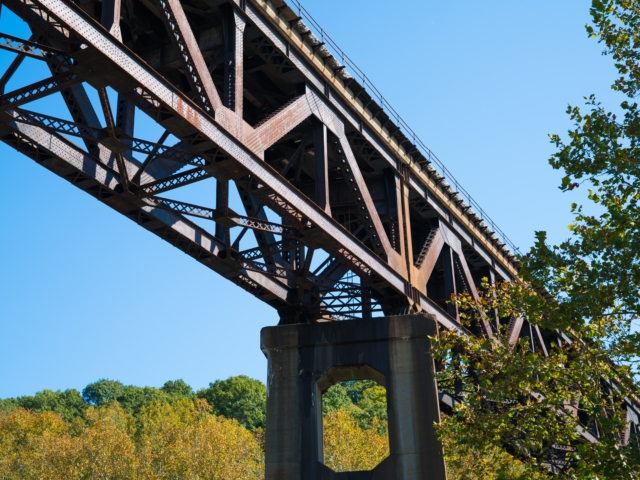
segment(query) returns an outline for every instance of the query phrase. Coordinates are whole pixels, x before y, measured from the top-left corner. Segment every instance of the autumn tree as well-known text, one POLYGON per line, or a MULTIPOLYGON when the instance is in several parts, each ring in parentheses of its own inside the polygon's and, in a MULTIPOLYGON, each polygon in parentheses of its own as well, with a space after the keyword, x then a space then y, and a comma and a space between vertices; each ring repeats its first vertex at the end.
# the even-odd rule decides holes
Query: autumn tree
POLYGON ((77 427, 78 431, 72 440, 72 455, 75 456, 76 470, 79 478, 98 478, 123 480, 137 477, 139 461, 133 437, 134 431, 133 417, 125 412, 118 402, 113 402, 108 407, 100 409, 91 406, 85 414, 85 423, 77 427))
POLYGON ((372 420, 370 429, 363 429, 357 420, 347 409, 342 409, 326 415, 323 420, 324 434, 325 464, 336 472, 344 472, 366 470, 371 470, 389 455, 389 443, 386 429, 380 428, 380 421, 377 417, 372 420))
POLYGON ((211 408, 204 399, 184 400, 173 403, 157 403, 144 407, 137 420, 137 436, 141 451, 141 470, 147 478, 193 478, 241 480, 261 479, 263 475, 263 452, 257 439, 246 429, 233 420, 211 414, 211 408))
POLYGON ((259 439, 235 421, 211 414, 211 409, 204 400, 183 399, 173 402, 156 402, 143 407, 136 417, 125 412, 117 401, 101 408, 92 406, 87 409, 83 418, 77 417, 71 422, 65 421, 60 414, 53 412, 34 412, 21 408, 8 413, 0 413, 0 478, 10 480, 39 480, 44 478, 52 480, 96 478, 115 480, 122 479, 158 480, 183 478, 200 479, 259 480, 263 478, 263 450, 259 439))
POLYGON ((265 429, 266 423, 266 387, 261 381, 242 375, 223 380, 218 380, 210 384, 208 388, 197 392, 197 397, 204 399, 210 404, 215 414, 237 420, 240 424, 253 431, 259 428, 265 429))
POLYGON ((75 459, 73 455, 68 423, 64 421, 60 414, 52 412, 32 413, 22 408, 18 408, 10 413, 0 413, 0 478, 10 480, 35 480, 45 478, 53 480, 62 480, 68 478, 73 478, 75 472, 73 467, 75 459))

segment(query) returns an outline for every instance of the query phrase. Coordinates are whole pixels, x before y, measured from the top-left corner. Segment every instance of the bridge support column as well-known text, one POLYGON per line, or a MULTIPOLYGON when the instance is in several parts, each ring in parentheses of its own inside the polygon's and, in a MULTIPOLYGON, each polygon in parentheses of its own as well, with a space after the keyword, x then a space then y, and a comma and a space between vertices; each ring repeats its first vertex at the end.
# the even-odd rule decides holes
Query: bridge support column
POLYGON ((446 480, 446 471, 441 446, 435 436, 434 423, 440 421, 440 416, 434 364, 430 354, 430 341, 428 337, 436 334, 437 326, 433 318, 420 315, 404 315, 382 318, 314 324, 285 325, 264 328, 261 333, 261 347, 268 360, 268 389, 266 443, 266 480, 446 480), (336 382, 371 378, 386 387, 389 424, 390 455, 371 472, 335 473, 323 464, 322 393, 336 382))

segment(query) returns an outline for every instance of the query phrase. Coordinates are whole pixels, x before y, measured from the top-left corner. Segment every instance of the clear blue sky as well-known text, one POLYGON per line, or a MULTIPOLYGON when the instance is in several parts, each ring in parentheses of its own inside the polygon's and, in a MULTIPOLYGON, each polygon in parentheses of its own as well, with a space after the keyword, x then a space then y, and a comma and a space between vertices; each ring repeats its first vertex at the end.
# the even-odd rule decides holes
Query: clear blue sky
MULTIPOLYGON (((81 388, 100 378, 118 379, 127 384, 161 386, 166 380, 182 378, 197 389, 216 379, 243 373, 265 381, 267 364, 259 348, 259 328, 277 323, 277 315, 271 309, 179 251, 1 143, 0 204, 4 205, 0 241, 0 398, 32 394, 41 389, 81 388)), ((504 0, 443 2, 430 0, 307 0, 304 4, 324 28, 363 69, 393 105, 512 240, 524 250, 531 244, 534 230, 546 229, 555 242, 567 236, 570 196, 557 190, 560 176, 546 162, 553 149, 546 134, 565 132, 571 126, 565 112, 567 104, 581 104, 583 96, 596 93, 608 106, 620 101, 609 89, 615 74, 611 60, 600 55, 602 47, 585 35, 590 0, 518 2, 504 0)), ((0 31, 25 35, 5 9, 0 22, 0 31)), ((1 54, 0 72, 4 71, 12 56, 1 54)))

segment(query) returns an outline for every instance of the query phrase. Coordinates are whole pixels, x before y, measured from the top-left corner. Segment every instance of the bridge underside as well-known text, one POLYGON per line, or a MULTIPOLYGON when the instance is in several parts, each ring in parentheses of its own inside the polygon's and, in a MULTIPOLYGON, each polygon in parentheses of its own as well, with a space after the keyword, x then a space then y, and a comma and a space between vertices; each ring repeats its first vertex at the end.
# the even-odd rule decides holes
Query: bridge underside
MULTIPOLYGON (((460 326, 456 309, 447 303, 452 294, 467 291, 476 296, 481 279, 510 280, 517 276, 518 263, 483 212, 470 205, 432 165, 433 156, 379 103, 368 86, 352 77, 295 12, 281 0, 77 0, 4 0, 0 2, 26 23, 29 38, 0 33, 0 48, 16 54, 0 80, 0 140, 124 215, 275 308, 282 324, 370 318, 374 316, 428 312, 445 328, 469 334, 492 336, 501 320, 490 316, 470 331, 460 326), (18 86, 17 80, 26 68, 29 80, 18 86)), ((558 332, 543 332, 518 318, 508 324, 509 342, 526 335, 533 349, 546 353, 551 341, 564 341, 558 332)))
POLYGON ((0 81, 0 139, 133 220, 277 309, 283 323, 359 318, 425 310, 437 315, 447 328, 457 328, 456 313, 444 303, 456 291, 475 288, 482 277, 509 279, 515 272, 514 257, 438 173, 375 102, 284 4, 275 9, 261 2, 125 0, 81 1, 78 5, 60 1, 7 0, 2 3, 27 22, 32 34, 29 40, 3 34, 1 47, 16 53, 15 61, 0 81), (25 58, 34 66, 30 84, 13 88, 12 76, 25 58))

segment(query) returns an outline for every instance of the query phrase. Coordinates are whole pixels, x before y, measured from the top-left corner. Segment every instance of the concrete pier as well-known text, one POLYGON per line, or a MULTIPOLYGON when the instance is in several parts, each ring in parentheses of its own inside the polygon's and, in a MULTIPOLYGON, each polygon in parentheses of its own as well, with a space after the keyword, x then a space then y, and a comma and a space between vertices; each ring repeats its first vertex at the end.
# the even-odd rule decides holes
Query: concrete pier
POLYGON ((440 421, 437 387, 429 337, 436 334, 437 325, 434 319, 423 315, 406 315, 374 319, 311 324, 288 325, 264 328, 261 333, 261 347, 268 360, 268 389, 266 443, 266 480, 446 480, 446 470, 441 446, 436 438, 433 424, 440 421), (386 387, 390 456, 371 471, 335 473, 323 464, 322 393, 339 381, 372 379, 386 387))

